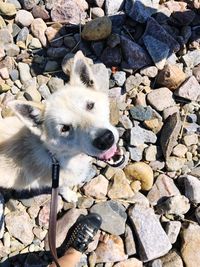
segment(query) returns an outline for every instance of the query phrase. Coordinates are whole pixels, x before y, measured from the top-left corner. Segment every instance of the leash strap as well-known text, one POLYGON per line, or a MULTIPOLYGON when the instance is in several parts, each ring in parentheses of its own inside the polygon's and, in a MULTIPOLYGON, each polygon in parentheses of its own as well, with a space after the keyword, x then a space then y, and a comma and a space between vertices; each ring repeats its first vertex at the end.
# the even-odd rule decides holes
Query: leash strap
POLYGON ((56 234, 57 214, 58 196, 59 178, 59 174, 60 166, 58 162, 53 155, 51 155, 52 159, 52 187, 51 198, 50 209, 49 226, 48 235, 49 247, 55 263, 57 267, 61 267, 60 266, 58 262, 58 258, 56 248, 56 234))

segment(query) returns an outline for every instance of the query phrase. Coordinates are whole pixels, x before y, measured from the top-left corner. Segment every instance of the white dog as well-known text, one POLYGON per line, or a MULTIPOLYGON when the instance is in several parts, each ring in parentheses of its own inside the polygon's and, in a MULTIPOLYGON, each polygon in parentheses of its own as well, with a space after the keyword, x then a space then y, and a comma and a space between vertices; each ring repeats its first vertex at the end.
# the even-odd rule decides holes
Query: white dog
POLYGON ((60 165, 60 179, 61 193, 66 200, 71 201, 77 201, 77 195, 69 189, 75 185, 79 184, 86 179, 91 162, 91 157, 95 157, 104 160, 108 160, 117 154, 118 131, 109 123, 109 105, 108 96, 105 92, 99 91, 93 74, 82 53, 83 52, 77 52, 74 58, 74 62, 71 68, 70 82, 63 88, 52 94, 48 100, 43 104, 25 101, 13 101, 9 104, 16 116, 6 118, 0 121, 0 186, 6 188, 19 189, 17 190, 46 187, 51 185, 51 172, 52 162, 51 153, 56 158, 60 165))

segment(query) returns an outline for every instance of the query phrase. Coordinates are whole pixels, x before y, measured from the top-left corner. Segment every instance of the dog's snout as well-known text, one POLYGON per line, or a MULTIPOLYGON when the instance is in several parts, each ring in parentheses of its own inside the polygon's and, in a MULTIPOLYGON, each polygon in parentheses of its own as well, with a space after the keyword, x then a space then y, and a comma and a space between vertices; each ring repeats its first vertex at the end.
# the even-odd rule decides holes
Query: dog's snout
POLYGON ((112 131, 108 130, 106 130, 102 132, 101 133, 95 140, 94 138, 93 144, 95 147, 101 150, 105 150, 110 148, 114 143, 114 141, 115 139, 113 134, 112 131))

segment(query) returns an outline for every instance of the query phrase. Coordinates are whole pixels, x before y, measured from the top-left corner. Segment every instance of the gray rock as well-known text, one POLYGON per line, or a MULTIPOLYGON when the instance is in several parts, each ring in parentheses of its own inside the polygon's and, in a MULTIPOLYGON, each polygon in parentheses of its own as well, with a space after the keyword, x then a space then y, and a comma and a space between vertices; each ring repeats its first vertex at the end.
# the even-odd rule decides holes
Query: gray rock
POLYGON ((114 34, 112 34, 108 37, 107 44, 109 47, 113 48, 120 44, 120 35, 118 34, 112 33, 114 34))
POLYGON ((21 62, 18 63, 18 68, 21 82, 23 83, 27 81, 32 79, 32 77, 30 73, 30 68, 28 64, 21 62))
POLYGON ((160 161, 156 160, 158 161, 153 161, 149 163, 150 166, 154 171, 161 170, 165 167, 165 162, 161 161, 160 161))
POLYGON ((47 49, 47 54, 49 57, 56 58, 64 58, 64 57, 69 51, 66 47, 62 46, 64 47, 51 47, 47 49))
POLYGON ((175 250, 171 250, 168 254, 161 258, 162 266, 165 267, 182 267, 184 266, 183 261, 181 257, 179 255, 175 250))
POLYGON ((20 41, 25 43, 29 34, 29 31, 27 27, 23 27, 20 31, 18 35, 17 34, 16 43, 20 42, 20 41))
POLYGON ((163 119, 165 120, 170 116, 175 113, 179 113, 179 108, 176 106, 171 106, 173 107, 169 107, 163 110, 163 119))
POLYGON ((143 38, 144 43, 146 48, 150 55, 152 59, 155 64, 156 67, 160 70, 162 70, 166 62, 166 60, 169 54, 170 49, 169 48, 167 44, 166 46, 166 43, 161 42, 150 35, 145 35, 143 38))
POLYGON ((130 113, 133 119, 140 121, 148 120, 151 119, 153 114, 152 109, 150 106, 145 107, 140 105, 136 105, 138 106, 133 107, 130 109, 130 113))
POLYGON ((101 202, 97 204, 96 204, 89 210, 92 212, 98 213, 102 218, 102 223, 101 228, 102 230, 114 235, 120 235, 124 233, 125 231, 125 224, 127 217, 125 210, 125 209, 122 204, 121 204, 116 201, 111 200, 106 202, 101 202))
POLYGON ((185 195, 192 203, 196 203, 196 204, 200 203, 200 180, 198 178, 191 175, 187 175, 184 179, 185 191, 185 195))
POLYGON ((105 65, 110 67, 114 66, 118 66, 121 62, 122 57, 120 48, 119 47, 109 48, 111 47, 106 47, 103 51, 101 57, 100 57, 102 61, 105 65))
POLYGON ((151 60, 146 51, 139 45, 128 38, 124 36, 121 36, 121 47, 124 58, 128 68, 137 69, 147 66, 151 64, 151 60))
POLYGON ((128 149, 130 153, 130 157, 133 161, 137 161, 138 162, 142 160, 143 156, 144 147, 142 144, 141 146, 135 147, 129 147, 128 149))
POLYGON ((132 122, 129 118, 129 117, 125 115, 121 115, 119 120, 121 124, 122 124, 125 129, 131 129, 133 127, 133 123, 132 122))
POLYGON ((97 42, 91 42, 91 47, 97 57, 100 57, 104 48, 104 42, 100 41, 95 41, 97 42))
POLYGON ((33 222, 28 215, 25 210, 23 211, 18 211, 11 212, 6 215, 5 218, 5 224, 11 236, 15 237, 16 238, 21 241, 24 245, 28 245, 32 243, 34 236, 32 231, 33 227, 33 222))
POLYGON ((6 48, 7 45, 13 43, 13 38, 10 32, 5 28, 1 29, 0 30, 0 47, 5 48, 6 48))
POLYGON ((161 42, 166 44, 170 49, 169 54, 179 51, 180 47, 179 43, 158 23, 157 23, 155 19, 151 17, 149 17, 147 21, 147 25, 144 33, 142 37, 143 40, 145 36, 149 35, 161 42))
POLYGON ((13 70, 9 73, 12 80, 13 81, 15 81, 19 79, 19 71, 16 69, 13 70))
POLYGON ((141 70, 140 69, 140 74, 143 75, 150 77, 148 78, 152 78, 156 77, 157 73, 158 75, 158 69, 154 66, 149 66, 151 67, 146 67, 141 70))
POLYGON ((64 81, 62 79, 55 77, 51 77, 51 78, 48 83, 48 86, 51 92, 52 93, 62 88, 63 86, 64 88, 64 81))
POLYGON ((192 51, 188 51, 187 54, 182 57, 187 67, 192 68, 200 64, 200 51, 196 49, 192 51))
POLYGON ((182 97, 186 99, 196 101, 200 95, 200 86, 197 80, 194 76, 192 76, 184 82, 175 92, 175 95, 182 97))
POLYGON ((186 161, 186 159, 185 158, 181 158, 173 156, 169 156, 171 157, 166 158, 166 167, 168 171, 179 171, 184 165, 186 161))
POLYGON ((38 90, 43 98, 46 99, 48 99, 51 94, 49 89, 47 85, 44 84, 42 85, 38 88, 38 90))
POLYGON ((157 12, 159 1, 157 0, 152 0, 154 1, 148 0, 137 0, 139 1, 133 0, 127 0, 126 3, 125 8, 126 14, 134 20, 141 23, 145 23, 149 17, 153 14, 157 12))
POLYGON ((165 201, 157 205, 157 212, 160 214, 171 214, 180 215, 180 216, 186 213, 187 213, 190 208, 189 199, 182 195, 175 195, 177 196, 172 196, 170 197, 165 201))
POLYGON ((164 199, 164 198, 176 195, 180 195, 180 193, 173 180, 166 175, 164 174, 160 174, 162 175, 159 175, 154 184, 152 188, 148 193, 147 197, 149 201, 152 205, 155 205, 164 199))
POLYGON ((23 5, 24 9, 29 10, 31 9, 39 3, 39 0, 23 0, 23 5))
POLYGON ((143 78, 140 74, 136 73, 135 75, 131 75, 126 79, 125 86, 126 92, 128 92, 133 89, 138 87, 141 83, 142 85, 143 79, 143 78))
POLYGON ((110 0, 105 0, 105 12, 107 16, 113 15, 117 13, 118 11, 122 9, 124 1, 125 0, 114 0, 116 1, 110 0))
POLYGON ((155 143, 157 139, 156 135, 151 131, 144 129, 138 126, 136 126, 131 129, 130 144, 130 145, 135 146, 143 145, 145 143, 155 143))
POLYGON ((136 205, 129 210, 129 215, 130 219, 138 238, 140 248, 139 248, 138 252, 142 261, 144 262, 149 261, 164 255, 171 249, 171 245, 169 240, 154 212, 152 208, 146 208, 136 204, 136 205))
POLYGON ((117 72, 113 74, 113 77, 115 81, 118 86, 123 86, 124 83, 126 79, 126 73, 123 71, 117 71, 117 72))
POLYGON ((152 161, 156 161, 157 157, 159 157, 159 151, 160 151, 158 147, 154 145, 152 145, 148 146, 144 151, 144 154, 145 160, 150 162, 152 161))
POLYGON ((165 230, 172 245, 173 244, 176 242, 176 241, 180 231, 181 227, 181 222, 179 221, 170 221, 166 223, 165 230))
POLYGON ((125 230, 125 246, 126 254, 130 256, 134 255, 135 253, 136 255, 136 246, 132 230, 131 230, 130 226, 126 225, 125 230))
POLYGON ((154 261, 150 262, 148 267, 163 267, 162 262, 160 259, 155 259, 157 260, 152 260, 154 261))
POLYGON ((172 92, 167 88, 166 87, 162 87, 162 88, 152 90, 147 96, 147 99, 150 105, 158 111, 162 111, 167 108, 175 105, 175 101, 174 101, 172 92))
POLYGON ((160 142, 164 157, 167 158, 171 155, 173 148, 176 144, 179 132, 180 132, 181 126, 181 122, 179 113, 175 113, 170 116, 167 119, 162 129, 162 133, 160 138, 160 142))
POLYGON ((14 44, 8 44, 5 49, 7 56, 13 57, 17 56, 20 52, 20 50, 18 46, 14 44))

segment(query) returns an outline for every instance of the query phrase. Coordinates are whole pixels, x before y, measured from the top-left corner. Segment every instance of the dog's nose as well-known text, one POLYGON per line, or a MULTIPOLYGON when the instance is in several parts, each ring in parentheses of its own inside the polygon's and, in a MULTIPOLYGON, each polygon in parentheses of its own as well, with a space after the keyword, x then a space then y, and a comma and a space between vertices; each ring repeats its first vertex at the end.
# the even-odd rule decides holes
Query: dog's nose
POLYGON ((104 132, 99 135, 101 136, 98 136, 95 140, 94 138, 93 144, 95 147, 101 150, 106 150, 110 148, 114 143, 114 137, 113 133, 109 130, 104 130, 106 131, 102 131, 104 132))

